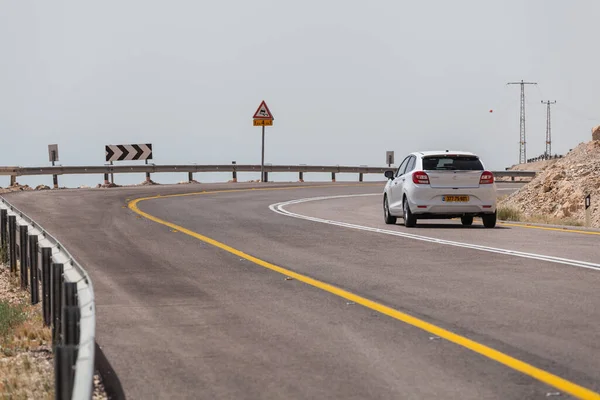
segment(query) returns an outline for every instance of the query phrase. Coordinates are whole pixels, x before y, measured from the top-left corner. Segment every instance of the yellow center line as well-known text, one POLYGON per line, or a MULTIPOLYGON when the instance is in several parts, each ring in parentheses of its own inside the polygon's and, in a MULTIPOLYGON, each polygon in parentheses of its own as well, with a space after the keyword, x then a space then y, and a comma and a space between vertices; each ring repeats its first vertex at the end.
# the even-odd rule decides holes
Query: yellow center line
MULTIPOLYGON (((486 357, 562 391, 578 398, 600 400, 600 394, 546 371, 487 346, 405 313, 329 284, 287 269, 260 259, 228 245, 173 223, 158 218, 139 209, 138 204, 143 201, 162 198, 224 193, 270 190, 285 190, 301 188, 309 188, 305 186, 294 187, 222 190, 147 197, 135 199, 128 203, 128 207, 134 212, 152 221, 183 233, 268 269, 293 278, 308 285, 330 293, 410 325, 421 329, 486 357)), ((321 186, 311 186, 314 188, 335 185, 325 185, 321 186)))
POLYGON ((504 226, 519 227, 533 229, 545 230, 552 231, 557 231, 569 233, 585 234, 590 235, 600 235, 600 232, 588 231, 573 229, 566 228, 548 227, 531 225, 524 223, 511 223, 501 221, 498 223, 504 226))
MULTIPOLYGON (((384 185, 375 182, 373 183, 360 183, 338 184, 309 185, 297 186, 292 186, 264 188, 227 189, 215 190, 209 190, 198 192, 194 192, 163 195, 159 194, 155 196, 136 199, 132 201, 139 201, 163 198, 180 197, 210 194, 214 194, 231 193, 253 191, 274 191, 298 189, 330 188, 335 187, 363 187, 378 186, 382 188, 382 194, 384 185)), ((129 202, 129 199, 125 200, 129 202)))

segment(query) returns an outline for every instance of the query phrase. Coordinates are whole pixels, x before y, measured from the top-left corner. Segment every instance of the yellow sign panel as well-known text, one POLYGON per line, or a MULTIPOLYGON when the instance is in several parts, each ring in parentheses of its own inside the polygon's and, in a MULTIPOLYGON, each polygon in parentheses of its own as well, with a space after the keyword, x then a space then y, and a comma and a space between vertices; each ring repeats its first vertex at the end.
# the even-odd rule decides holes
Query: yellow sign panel
POLYGON ((273 120, 271 119, 254 119, 253 122, 253 126, 272 126, 273 124, 273 120))

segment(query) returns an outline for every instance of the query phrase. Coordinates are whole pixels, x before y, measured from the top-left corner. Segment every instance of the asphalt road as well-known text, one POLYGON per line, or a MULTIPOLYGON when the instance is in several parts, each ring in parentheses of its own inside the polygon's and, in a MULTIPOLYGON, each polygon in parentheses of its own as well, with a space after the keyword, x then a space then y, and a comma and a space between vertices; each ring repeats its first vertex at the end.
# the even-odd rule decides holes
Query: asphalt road
POLYGON ((580 262, 598 262, 596 249, 600 236, 504 226, 489 231, 476 224, 467 229, 454 222, 428 222, 413 229, 383 224, 380 196, 344 197, 286 205, 282 209, 311 220, 279 214, 268 208, 272 204, 315 197, 381 193, 382 184, 351 185, 341 184, 281 188, 274 184, 264 185, 272 190, 243 190, 251 185, 196 185, 90 190, 71 190, 12 194, 5 197, 56 235, 91 274, 97 298, 98 341, 118 374, 129 399, 234 398, 455 399, 538 399, 561 391, 484 355, 372 309, 269 269, 247 259, 247 255, 334 286, 475 341, 576 384, 600 392, 600 271, 562 262, 550 262, 541 256, 557 256, 580 262), (147 219, 124 207, 130 199, 161 194, 161 198, 138 202, 141 211, 194 232, 197 237, 147 219), (536 253, 534 258, 493 251, 489 248, 536 253), (166 195, 200 190, 219 192, 177 197, 166 195), (215 247, 207 238, 213 239, 245 253, 215 247))

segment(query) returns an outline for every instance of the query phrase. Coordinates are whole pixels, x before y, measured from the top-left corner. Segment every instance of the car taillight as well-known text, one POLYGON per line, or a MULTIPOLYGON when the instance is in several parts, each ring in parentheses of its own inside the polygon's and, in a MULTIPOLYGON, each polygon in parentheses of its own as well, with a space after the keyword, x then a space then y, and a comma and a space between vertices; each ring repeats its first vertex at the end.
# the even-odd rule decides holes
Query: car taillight
POLYGON ((412 174, 412 179, 415 184, 429 184, 429 178, 427 174, 425 172, 421 171, 417 171, 412 174))
POLYGON ((493 174, 489 171, 484 171, 481 176, 480 179, 480 184, 490 184, 494 183, 494 178, 493 174))

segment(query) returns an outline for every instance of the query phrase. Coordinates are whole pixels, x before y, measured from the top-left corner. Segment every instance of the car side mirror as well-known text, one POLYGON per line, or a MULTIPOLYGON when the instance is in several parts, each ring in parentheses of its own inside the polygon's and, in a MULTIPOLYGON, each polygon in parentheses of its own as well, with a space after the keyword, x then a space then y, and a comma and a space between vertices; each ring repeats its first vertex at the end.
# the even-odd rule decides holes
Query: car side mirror
POLYGON ((393 179, 394 175, 394 171, 390 170, 386 170, 384 174, 387 179, 393 179))

